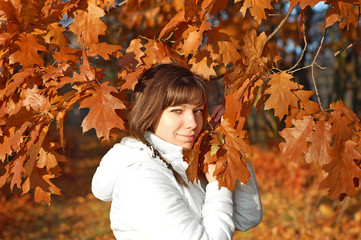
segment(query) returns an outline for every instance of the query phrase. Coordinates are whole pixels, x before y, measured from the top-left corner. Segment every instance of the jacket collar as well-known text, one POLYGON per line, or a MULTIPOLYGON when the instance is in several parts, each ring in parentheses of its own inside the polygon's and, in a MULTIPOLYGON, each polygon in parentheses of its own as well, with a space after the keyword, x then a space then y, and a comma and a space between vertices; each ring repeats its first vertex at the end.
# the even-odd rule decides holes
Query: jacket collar
POLYGON ((170 163, 174 161, 179 159, 183 161, 183 149, 182 147, 168 142, 160 138, 154 134, 148 131, 145 134, 145 139, 151 144, 161 153, 163 157, 167 159, 170 163))

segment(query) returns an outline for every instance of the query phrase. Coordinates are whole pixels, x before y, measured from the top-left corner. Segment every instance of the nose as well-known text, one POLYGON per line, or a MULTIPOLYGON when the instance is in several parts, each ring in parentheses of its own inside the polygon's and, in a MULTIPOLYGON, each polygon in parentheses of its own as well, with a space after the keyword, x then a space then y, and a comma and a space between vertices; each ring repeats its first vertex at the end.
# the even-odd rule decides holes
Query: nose
POLYGON ((185 124, 186 122, 186 128, 189 129, 195 129, 197 127, 197 123, 195 114, 192 112, 188 112, 186 115, 186 119, 185 124))

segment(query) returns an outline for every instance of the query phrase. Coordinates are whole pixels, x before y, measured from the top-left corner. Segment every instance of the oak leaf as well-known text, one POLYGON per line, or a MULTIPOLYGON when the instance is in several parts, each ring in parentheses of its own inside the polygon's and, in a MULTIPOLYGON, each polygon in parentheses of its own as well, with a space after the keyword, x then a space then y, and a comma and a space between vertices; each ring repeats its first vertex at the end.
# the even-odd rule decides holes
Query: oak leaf
POLYGON ((105 31, 107 27, 104 23, 100 18, 105 15, 104 10, 100 8, 93 3, 89 3, 87 11, 81 10, 76 10, 75 21, 69 26, 69 30, 78 35, 77 39, 80 42, 84 40, 86 46, 89 46, 91 44, 96 44, 99 42, 98 35, 105 35, 105 31))
POLYGON ((331 124, 325 120, 325 116, 321 117, 313 127, 313 131, 311 135, 307 139, 307 141, 311 142, 311 146, 309 146, 308 150, 305 156, 305 160, 308 164, 314 161, 319 165, 322 166, 329 163, 334 158, 334 154, 333 150, 331 146, 332 137, 331 128, 331 124))
MULTIPOLYGON (((272 5, 270 0, 245 0, 240 10, 240 11, 244 17, 247 9, 250 9, 250 12, 257 22, 259 24, 261 23, 262 19, 266 19, 266 16, 265 9, 273 9, 272 5)), ((240 0, 235 0, 234 2, 236 3, 242 1, 240 0)))
POLYGON ((240 182, 246 183, 249 181, 250 173, 246 165, 246 162, 238 150, 227 145, 223 145, 216 153, 217 160, 216 164, 216 168, 213 175, 216 176, 219 183, 219 186, 223 186, 227 188, 232 191, 235 189, 236 184, 237 180, 242 181, 240 182))
POLYGON ((86 54, 88 57, 101 56, 103 59, 108 60, 110 55, 114 56, 118 58, 118 56, 119 58, 121 53, 118 51, 122 50, 122 47, 118 45, 114 45, 103 42, 103 43, 89 45, 89 49, 87 51, 86 49, 86 54))
POLYGON ((34 66, 35 65, 42 66, 44 61, 43 60, 40 56, 39 57, 38 51, 46 51, 47 49, 42 45, 38 44, 38 39, 31 34, 20 34, 18 40, 14 43, 19 46, 19 50, 10 55, 9 59, 9 63, 12 64, 19 62, 24 68, 30 68, 34 66))
POLYGON ((22 172, 24 172, 23 164, 26 158, 26 155, 21 155, 16 159, 12 161, 13 165, 10 172, 13 174, 13 177, 11 181, 10 186, 11 190, 13 190, 13 188, 15 185, 19 188, 21 188, 22 178, 22 172))
POLYGON ((361 155, 356 149, 357 144, 351 140, 347 140, 344 145, 343 151, 339 153, 339 157, 336 158, 331 162, 323 167, 328 174, 324 180, 319 184, 319 189, 329 189, 329 193, 328 196, 333 200, 341 197, 342 193, 352 197, 356 192, 356 187, 353 179, 361 180, 361 169, 355 162, 355 160, 361 160, 361 155))
POLYGON ((305 116, 300 120, 293 120, 294 127, 290 128, 286 128, 279 133, 285 140, 285 142, 280 143, 279 146, 285 160, 295 162, 301 157, 308 152, 308 144, 307 140, 312 133, 313 127, 315 124, 311 116, 305 116))
POLYGON ((195 0, 185 0, 184 3, 184 16, 185 20, 192 22, 195 19, 199 19, 199 15, 200 7, 197 3, 199 1, 195 0))
POLYGON ((49 43, 55 44, 61 47, 66 47, 70 42, 68 38, 66 37, 64 33, 66 30, 64 27, 60 26, 60 24, 56 22, 48 25, 47 24, 47 29, 48 31, 46 35, 44 37, 45 42, 51 44, 49 43))
POLYGON ((80 52, 80 50, 67 47, 61 47, 59 51, 55 52, 53 55, 55 62, 77 62, 81 55, 80 52))
POLYGON ((183 47, 182 47, 185 57, 186 57, 191 53, 196 54, 198 51, 199 46, 202 44, 203 40, 203 36, 204 32, 211 29, 211 24, 207 22, 202 22, 201 26, 199 28, 194 26, 187 29, 183 34, 184 39, 185 38, 183 47))
POLYGON ((203 51, 203 52, 198 53, 191 58, 188 63, 192 65, 191 70, 193 72, 198 75, 202 76, 205 79, 209 80, 211 75, 212 76, 216 76, 216 73, 213 67, 216 65, 211 59, 209 52, 207 52, 203 51))
POLYGON ((104 82, 99 86, 95 86, 95 90, 89 90, 85 93, 91 94, 87 98, 83 99, 80 103, 79 108, 89 108, 90 110, 86 117, 84 119, 81 125, 84 133, 93 128, 94 128, 99 139, 104 138, 109 141, 109 133, 112 128, 117 128, 124 129, 124 121, 116 114, 115 109, 124 109, 126 108, 123 101, 113 96, 110 92, 118 92, 114 87, 110 86, 108 82, 104 82))
POLYGON ((224 64, 227 65, 230 63, 235 63, 241 57, 238 51, 240 48, 240 46, 237 40, 230 35, 231 34, 227 32, 227 30, 221 27, 216 26, 209 30, 208 33, 209 37, 207 41, 208 46, 213 46, 215 52, 219 54, 222 58, 224 64))
POLYGON ((270 95, 268 99, 266 100, 264 109, 266 110, 270 109, 274 109, 274 114, 280 118, 278 119, 282 119, 284 115, 287 115, 289 106, 298 106, 298 99, 292 91, 298 89, 299 85, 291 80, 293 76, 285 72, 280 73, 276 73, 271 76, 271 79, 268 84, 269 88, 265 89, 265 93, 270 95))
POLYGON ((50 103, 47 98, 43 95, 41 93, 36 85, 33 85, 35 86, 31 89, 27 89, 23 90, 24 97, 23 100, 23 105, 29 109, 31 108, 32 109, 35 111, 39 112, 48 113, 50 108, 50 103))
POLYGON ((185 22, 184 14, 185 14, 184 10, 183 10, 179 12, 163 27, 163 28, 160 33, 158 37, 158 40, 162 39, 166 34, 174 30, 180 23, 185 22))
POLYGON ((212 15, 216 14, 218 11, 223 10, 227 7, 228 1, 220 0, 203 0, 201 4, 202 13, 201 14, 202 18, 203 18, 205 14, 209 13, 212 15))

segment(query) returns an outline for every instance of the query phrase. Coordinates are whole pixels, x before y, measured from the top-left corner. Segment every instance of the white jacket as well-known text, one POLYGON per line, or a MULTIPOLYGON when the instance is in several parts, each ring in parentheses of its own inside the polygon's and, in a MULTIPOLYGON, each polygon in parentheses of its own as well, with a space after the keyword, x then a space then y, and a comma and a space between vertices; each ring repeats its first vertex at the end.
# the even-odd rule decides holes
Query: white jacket
POLYGON ((104 201, 112 201, 110 213, 111 227, 116 238, 123 240, 139 240, 143 239, 156 240, 168 240, 172 239, 189 240, 204 240, 208 239, 221 240, 232 239, 235 229, 245 231, 257 225, 262 220, 262 209, 254 171, 249 162, 248 167, 251 173, 251 178, 247 184, 237 183, 236 190, 232 192, 225 188, 218 189, 218 182, 208 183, 204 190, 199 183, 188 182, 185 172, 188 165, 183 160, 182 147, 166 142, 153 134, 147 132, 145 137, 188 183, 188 187, 182 186, 178 184, 172 172, 158 157, 154 157, 152 150, 140 141, 127 137, 122 140, 120 144, 116 144, 103 158, 92 179, 92 189, 94 196, 104 201))

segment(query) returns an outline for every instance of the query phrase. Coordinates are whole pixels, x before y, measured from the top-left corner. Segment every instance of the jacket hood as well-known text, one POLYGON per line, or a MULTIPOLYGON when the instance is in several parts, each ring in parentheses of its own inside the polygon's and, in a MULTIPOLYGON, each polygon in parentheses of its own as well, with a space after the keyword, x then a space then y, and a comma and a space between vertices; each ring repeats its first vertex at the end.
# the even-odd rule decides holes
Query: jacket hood
MULTIPOLYGON (((112 201, 113 190, 118 176, 129 166, 135 163, 143 161, 148 161, 152 159, 153 152, 150 148, 140 141, 130 137, 124 137, 120 143, 114 145, 103 157, 92 179, 92 191, 94 196, 99 199, 105 201, 112 201)), ((163 140, 151 133, 146 132, 145 136, 146 140, 152 144, 162 155, 168 162, 172 164, 173 168, 183 176, 188 165, 189 164, 183 161, 182 147, 169 143, 163 140)))

